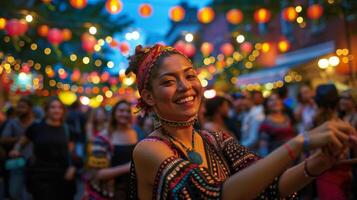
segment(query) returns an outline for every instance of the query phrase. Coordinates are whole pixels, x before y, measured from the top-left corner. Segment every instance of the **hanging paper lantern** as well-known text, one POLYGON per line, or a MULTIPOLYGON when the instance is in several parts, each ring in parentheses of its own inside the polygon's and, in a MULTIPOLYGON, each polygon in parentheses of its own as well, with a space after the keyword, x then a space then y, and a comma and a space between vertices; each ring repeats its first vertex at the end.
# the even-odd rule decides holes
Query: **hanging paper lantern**
POLYGON ((97 41, 95 37, 94 36, 87 33, 84 33, 81 38, 82 42, 82 47, 87 53, 91 53, 94 52, 94 47, 97 43, 97 41))
POLYGON ((28 27, 28 26, 26 22, 27 21, 15 19, 11 19, 6 23, 5 28, 6 31, 9 36, 18 36, 22 35, 27 31, 28 27))
POLYGON ((213 9, 209 7, 205 7, 203 8, 202 8, 198 11, 197 16, 199 22, 206 24, 212 22, 215 16, 215 13, 213 9))
POLYGON ((152 15, 152 6, 149 4, 141 4, 139 8, 139 12, 140 16, 144 17, 148 17, 152 15))
POLYGON ((40 25, 37 30, 38 34, 42 37, 47 37, 49 29, 50 28, 46 25, 40 25))
POLYGON ((201 49, 201 53, 205 56, 207 56, 211 54, 214 48, 212 44, 208 42, 204 42, 203 44, 202 42, 201 49))
POLYGON ((307 10, 307 16, 311 19, 316 20, 320 18, 322 16, 324 8, 323 10, 323 7, 319 4, 312 4, 314 5, 310 5, 307 10))
POLYGON ((52 0, 42 0, 42 2, 47 4, 51 3, 52 0))
POLYGON ((269 10, 264 8, 261 8, 259 9, 254 12, 254 18, 257 23, 266 23, 270 20, 271 16, 271 12, 269 10))
POLYGON ((243 18, 243 14, 241 10, 237 9, 232 9, 228 11, 226 15, 226 18, 229 23, 236 25, 242 22, 243 18))
POLYGON ((122 2, 119 0, 107 0, 106 3, 106 9, 109 13, 113 14, 117 14, 117 13, 121 12, 121 11, 123 7, 123 6, 122 2))
POLYGON ((109 80, 110 76, 111 75, 107 72, 103 72, 100 78, 102 82, 107 82, 109 80))
POLYGON ((298 16, 298 14, 295 9, 294 7, 286 7, 288 8, 284 8, 282 12, 282 16, 284 20, 291 22, 295 21, 295 20, 298 16))
POLYGON ((113 47, 118 47, 119 46, 119 42, 117 41, 118 40, 112 39, 113 40, 109 43, 110 47, 115 48, 113 47))
POLYGON ((220 51, 226 56, 227 56, 231 55, 234 51, 234 48, 232 44, 228 42, 226 43, 225 43, 220 47, 220 51))
POLYGON ((87 4, 87 0, 70 0, 70 5, 75 8, 78 9, 83 9, 87 4))
POLYGON ((62 31, 56 28, 53 28, 48 31, 47 40, 53 45, 59 45, 63 40, 62 31))
POLYGON ((195 56, 194 55, 196 51, 196 48, 195 47, 192 43, 187 43, 185 46, 185 55, 189 57, 195 56))
POLYGON ((69 91, 61 91, 58 93, 58 97, 63 104, 67 105, 71 105, 77 100, 77 96, 76 93, 69 91))
POLYGON ((174 45, 174 48, 180 52, 184 54, 185 54, 185 42, 184 42, 181 40, 177 41, 174 45))
POLYGON ((70 30, 66 28, 62 30, 62 34, 63 38, 64 41, 68 41, 72 38, 72 34, 71 30, 70 30))
POLYGON ((174 6, 176 7, 172 7, 169 12, 169 16, 171 20, 177 22, 182 21, 185 17, 185 11, 183 7, 179 6, 174 6))
POLYGON ((123 55, 124 54, 128 54, 130 50, 130 47, 128 43, 127 42, 123 42, 119 44, 119 48, 123 55))
POLYGON ((0 18, 0 30, 6 29, 5 28, 6 24, 6 19, 4 18, 0 18))
POLYGON ((80 70, 76 68, 77 69, 74 69, 71 76, 71 80, 74 81, 74 82, 79 80, 81 76, 81 74, 80 70))
POLYGON ((240 50, 243 52, 241 53, 248 54, 253 50, 253 45, 249 42, 245 42, 240 45, 240 50))
POLYGON ((289 50, 290 46, 290 44, 288 40, 284 39, 280 41, 279 41, 278 45, 279 51, 284 53, 285 52, 289 50))

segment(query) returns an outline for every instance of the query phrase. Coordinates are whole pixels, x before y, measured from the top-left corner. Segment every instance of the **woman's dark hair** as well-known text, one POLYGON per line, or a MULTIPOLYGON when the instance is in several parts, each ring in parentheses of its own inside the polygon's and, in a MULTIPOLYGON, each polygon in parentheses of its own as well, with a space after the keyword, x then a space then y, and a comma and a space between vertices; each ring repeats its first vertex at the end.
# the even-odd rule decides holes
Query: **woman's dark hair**
POLYGON ((60 103, 63 110, 63 115, 61 120, 62 124, 65 120, 66 116, 66 108, 65 106, 60 100, 57 96, 51 96, 53 97, 49 97, 45 102, 44 107, 45 114, 45 118, 48 118, 48 112, 50 107, 53 102, 58 101, 60 103))
MULTIPOLYGON (((271 114, 270 113, 270 109, 269 111, 268 103, 270 99, 273 95, 276 95, 282 102, 282 99, 279 94, 280 93, 274 92, 269 95, 271 96, 268 96, 268 97, 264 99, 263 106, 265 115, 271 114)), ((285 109, 283 105, 283 112, 285 112, 285 109)))
POLYGON ((301 87, 300 85, 297 96, 297 101, 300 103, 304 103, 303 100, 301 92, 301 89, 304 87, 306 87, 310 89, 312 88, 307 84, 303 84, 301 87))
POLYGON ((219 109, 223 104, 225 102, 230 103, 229 100, 224 97, 220 96, 215 96, 214 98, 208 99, 205 101, 205 105, 206 113, 205 111, 204 116, 208 119, 212 119, 213 116, 217 113, 218 113, 219 109))
POLYGON ((125 104, 129 106, 130 107, 131 107, 131 103, 129 101, 125 100, 121 100, 115 104, 112 108, 110 115, 109 126, 109 131, 107 132, 111 133, 116 129, 117 125, 117 121, 115 117, 115 114, 117 109, 121 104, 125 104))
POLYGON ((18 102, 19 104, 21 102, 26 104, 29 108, 32 108, 33 107, 33 103, 32 102, 29 98, 25 97, 21 97, 18 102))
POLYGON ((106 117, 107 120, 107 112, 103 106, 101 106, 96 108, 95 108, 90 111, 89 117, 87 121, 87 122, 92 124, 93 126, 93 127, 97 128, 98 124, 98 121, 96 120, 96 116, 99 110, 102 110, 104 113, 106 117))
POLYGON ((337 89, 334 84, 322 84, 324 85, 319 85, 316 90, 316 94, 314 99, 319 108, 317 115, 315 117, 314 121, 314 125, 317 126, 333 118, 337 112, 339 97, 337 89))
MULTIPOLYGON (((131 56, 128 58, 129 62, 129 67, 127 68, 125 73, 127 74, 134 73, 137 77, 138 73, 138 69, 141 62, 145 57, 148 52, 147 52, 143 50, 147 48, 143 48, 141 45, 137 45, 135 49, 135 54, 131 56)), ((175 50, 166 51, 162 53, 161 54, 154 64, 152 71, 151 70, 150 81, 149 79, 148 84, 146 87, 148 90, 152 90, 151 81, 152 79, 156 77, 157 70, 162 64, 164 59, 172 55, 179 54, 177 55, 182 55, 181 53, 174 49, 175 50)))

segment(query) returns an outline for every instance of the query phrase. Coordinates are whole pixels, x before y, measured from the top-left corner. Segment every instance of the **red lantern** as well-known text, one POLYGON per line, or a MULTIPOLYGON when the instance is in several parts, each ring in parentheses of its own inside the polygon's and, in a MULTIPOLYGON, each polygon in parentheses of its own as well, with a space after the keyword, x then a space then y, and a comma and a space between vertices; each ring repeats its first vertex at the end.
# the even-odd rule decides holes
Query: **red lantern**
POLYGON ((288 8, 284 8, 282 12, 282 16, 284 20, 291 22, 295 21, 295 20, 298 16, 298 14, 295 9, 294 7, 286 7, 288 8))
POLYGON ((251 43, 249 42, 245 42, 241 44, 240 49, 242 52, 242 53, 247 54, 249 54, 253 49, 253 47, 251 43))
POLYGON ((80 78, 81 74, 80 70, 76 68, 75 70, 74 68, 71 78, 72 81, 78 81, 80 78))
POLYGON ((268 10, 264 8, 263 8, 256 10, 254 13, 254 18, 257 23, 266 23, 270 20, 271 16, 271 12, 268 10))
POLYGON ((95 37, 94 36, 87 33, 84 33, 81 38, 82 42, 82 47, 86 52, 90 53, 94 52, 94 47, 97 43, 97 41, 95 37))
POLYGON ((110 74, 108 72, 104 72, 101 76, 102 77, 100 77, 102 82, 107 82, 109 80, 110 74))
POLYGON ((174 45, 175 49, 184 54, 185 54, 185 42, 184 42, 181 40, 177 41, 174 45))
POLYGON ((232 9, 228 11, 226 15, 226 18, 229 23, 236 25, 242 22, 243 18, 243 14, 241 10, 237 9, 232 9))
POLYGON ((139 12, 140 16, 144 17, 148 17, 152 15, 152 6, 149 4, 141 4, 139 8, 139 12))
POLYGON ((195 46, 191 43, 187 43, 185 46, 185 52, 186 56, 190 57, 194 56, 194 55, 196 51, 195 46))
POLYGON ((224 43, 220 48, 221 52, 226 56, 227 56, 231 55, 234 51, 234 48, 232 44, 227 42, 228 43, 224 43))
POLYGON ((184 19, 185 17, 185 11, 183 7, 179 6, 174 6, 176 7, 172 7, 169 12, 169 16, 172 21, 178 22, 184 19))
POLYGON ((119 0, 107 0, 106 3, 106 9, 109 13, 113 14, 117 14, 118 13, 122 10, 123 6, 122 2, 119 0))
POLYGON ((207 56, 211 54, 214 48, 212 44, 208 42, 204 42, 201 46, 201 51, 204 56, 207 56))
POLYGON ((197 16, 198 20, 202 23, 206 24, 212 22, 215 16, 215 13, 213 9, 209 7, 206 7, 202 8, 198 11, 197 16))
POLYGON ((75 8, 78 9, 83 9, 87 4, 87 0, 70 0, 70 5, 75 8))
POLYGON ((6 19, 4 18, 0 18, 0 30, 6 29, 5 28, 6 24, 6 19))
POLYGON ((124 54, 128 54, 130 50, 130 47, 128 43, 127 42, 123 42, 119 44, 119 48, 123 55, 124 54))
POLYGON ((118 47, 119 46, 119 42, 117 41, 118 40, 112 39, 113 40, 109 43, 110 47, 115 48, 113 47, 118 47))
POLYGON ((5 29, 8 35, 13 36, 18 36, 22 35, 27 31, 28 27, 27 23, 24 21, 22 20, 12 19, 8 21, 5 26, 5 29))
POLYGON ((311 19, 316 20, 320 18, 322 16, 324 8, 323 10, 323 7, 319 4, 314 4, 310 6, 309 6, 307 10, 307 16, 311 19))
POLYGON ((72 38, 72 34, 71 30, 65 28, 65 29, 62 30, 62 34, 63 38, 64 41, 68 41, 72 38))
POLYGON ((42 37, 47 37, 49 29, 50 28, 46 25, 40 25, 37 30, 38 34, 42 37))
POLYGON ((279 40, 278 47, 280 52, 285 52, 289 50, 290 46, 290 44, 288 40, 284 39, 280 41, 279 40))
POLYGON ((53 28, 48 31, 48 33, 47 38, 49 42, 53 45, 59 45, 63 40, 62 31, 56 28, 53 28))

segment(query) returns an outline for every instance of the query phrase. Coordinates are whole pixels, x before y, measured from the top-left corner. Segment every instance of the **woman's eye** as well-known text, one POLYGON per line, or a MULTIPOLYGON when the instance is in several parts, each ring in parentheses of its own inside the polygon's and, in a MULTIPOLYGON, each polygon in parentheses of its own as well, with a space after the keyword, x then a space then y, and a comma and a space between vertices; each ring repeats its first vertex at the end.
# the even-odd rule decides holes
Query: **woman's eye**
POLYGON ((161 83, 164 85, 168 85, 173 83, 175 81, 171 80, 166 80, 161 83))
POLYGON ((196 77, 196 75, 188 75, 187 78, 190 79, 195 79, 196 77))

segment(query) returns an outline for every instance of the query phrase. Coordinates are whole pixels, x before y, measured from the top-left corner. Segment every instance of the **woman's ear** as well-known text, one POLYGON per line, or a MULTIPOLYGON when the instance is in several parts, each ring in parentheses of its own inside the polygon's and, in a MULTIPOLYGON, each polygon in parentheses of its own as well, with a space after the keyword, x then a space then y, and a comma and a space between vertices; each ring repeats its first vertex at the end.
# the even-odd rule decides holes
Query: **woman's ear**
POLYGON ((150 106, 154 106, 155 104, 155 103, 152 92, 146 89, 145 89, 141 92, 141 96, 147 105, 148 104, 150 106))

